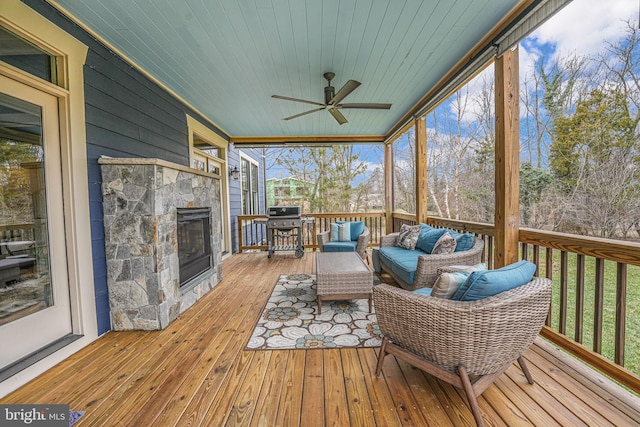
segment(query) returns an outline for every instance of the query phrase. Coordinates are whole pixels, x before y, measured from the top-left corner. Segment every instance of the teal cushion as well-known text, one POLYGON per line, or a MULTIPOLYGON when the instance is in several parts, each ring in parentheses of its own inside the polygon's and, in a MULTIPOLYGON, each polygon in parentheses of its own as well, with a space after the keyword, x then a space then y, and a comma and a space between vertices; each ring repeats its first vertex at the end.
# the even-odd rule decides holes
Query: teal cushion
POLYGON ((420 224, 421 229, 425 230, 429 230, 434 228, 433 227, 429 225, 424 223, 420 223, 419 226, 420 224))
POLYGON ((425 254, 425 252, 418 250, 409 250, 393 246, 395 247, 384 247, 380 248, 380 262, 389 268, 392 272, 398 276, 405 282, 411 285, 414 283, 414 278, 417 267, 418 257, 425 254))
POLYGON ((445 229, 434 229, 436 228, 427 229, 423 228, 420 233, 416 244, 416 248, 430 255, 436 243, 441 236, 449 230, 445 229))
POLYGON ((454 252, 460 252, 470 250, 473 246, 475 239, 473 235, 469 233, 459 233, 449 229, 449 232, 456 241, 456 247, 454 252))
POLYGON ((356 241, 358 240, 359 236, 363 234, 365 226, 364 222, 360 221, 350 222, 351 228, 351 240, 356 241))
POLYGON ((422 295, 431 296, 432 288, 424 287, 425 288, 420 288, 413 291, 411 292, 422 295))
POLYGON ((374 269, 375 273, 379 273, 381 272, 380 263, 380 249, 376 248, 372 248, 372 262, 374 269))
POLYGON ((356 250, 357 242, 351 241, 347 241, 343 242, 329 242, 323 245, 323 252, 355 252, 356 250))
POLYGON ((351 240, 353 241, 357 241, 359 237, 364 231, 365 226, 364 222, 360 221, 349 222, 343 221, 336 221, 336 224, 349 224, 350 226, 351 240))
POLYGON ((495 270, 476 271, 470 274, 466 281, 463 283, 453 295, 451 299, 461 301, 474 301, 489 297, 525 284, 531 281, 536 270, 536 266, 532 263, 524 260, 495 270))

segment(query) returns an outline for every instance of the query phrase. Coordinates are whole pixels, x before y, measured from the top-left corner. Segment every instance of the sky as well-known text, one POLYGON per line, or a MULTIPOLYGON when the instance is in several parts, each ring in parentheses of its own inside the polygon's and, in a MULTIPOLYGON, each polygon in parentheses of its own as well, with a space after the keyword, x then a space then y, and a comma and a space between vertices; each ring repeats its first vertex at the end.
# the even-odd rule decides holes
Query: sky
MULTIPOLYGON (((552 59, 570 54, 585 56, 595 55, 603 49, 604 41, 615 42, 624 36, 627 20, 637 26, 640 13, 640 0, 574 0, 532 33, 520 43, 520 66, 521 82, 524 81, 524 76, 541 55, 545 54, 552 59)), ((365 145, 359 145, 360 159, 367 163, 369 172, 382 164, 382 150, 365 145)), ((267 177, 283 177, 287 175, 280 170, 271 170, 267 172, 267 177)), ((480 89, 478 82, 470 82, 468 89, 471 96, 480 89)), ((488 75, 492 79, 493 67, 489 66, 483 73, 488 75)), ((469 111, 469 120, 473 115, 473 111, 469 111)))

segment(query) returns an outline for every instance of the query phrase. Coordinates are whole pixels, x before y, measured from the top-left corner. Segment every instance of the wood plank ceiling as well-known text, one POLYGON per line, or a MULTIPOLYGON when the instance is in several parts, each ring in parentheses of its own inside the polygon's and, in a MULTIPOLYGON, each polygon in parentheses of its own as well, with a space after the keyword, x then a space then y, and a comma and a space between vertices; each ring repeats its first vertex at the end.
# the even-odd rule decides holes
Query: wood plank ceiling
POLYGON ((87 27, 218 125, 231 136, 265 136, 384 135, 467 53, 518 4, 518 0, 406 0, 402 1, 310 0, 135 0, 56 0, 51 2, 87 27), (344 102, 393 103, 391 110, 342 109, 349 123, 340 126, 327 111, 320 111, 287 122, 282 119, 317 107, 312 105, 275 99, 270 96, 274 94, 323 102, 325 82, 323 73, 330 71, 336 74, 332 84, 337 90, 351 78, 362 83, 344 102))

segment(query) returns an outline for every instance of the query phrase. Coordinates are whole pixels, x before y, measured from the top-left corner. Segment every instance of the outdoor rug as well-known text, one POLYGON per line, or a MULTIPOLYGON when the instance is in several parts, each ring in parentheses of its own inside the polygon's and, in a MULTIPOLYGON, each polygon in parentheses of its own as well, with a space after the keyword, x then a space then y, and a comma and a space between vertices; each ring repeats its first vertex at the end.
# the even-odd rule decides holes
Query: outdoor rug
POLYGON ((247 345, 246 350, 306 349, 323 348, 366 347, 376 347, 381 345, 381 334, 376 319, 375 313, 368 312, 368 300, 323 301, 322 314, 318 315, 315 275, 297 274, 280 276, 247 345))

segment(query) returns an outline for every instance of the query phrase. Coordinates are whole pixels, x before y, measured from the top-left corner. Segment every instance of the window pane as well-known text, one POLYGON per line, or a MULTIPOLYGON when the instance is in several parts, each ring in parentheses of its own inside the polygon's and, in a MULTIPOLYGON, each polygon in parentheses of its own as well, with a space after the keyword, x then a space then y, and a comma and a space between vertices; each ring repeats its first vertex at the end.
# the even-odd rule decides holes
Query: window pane
POLYGON ((48 241, 46 191, 44 160, 45 153, 42 137, 41 107, 0 93, 0 113, 5 119, 0 125, 0 194, 2 202, 0 206, 0 296, 0 325, 14 321, 51 306, 54 302, 49 265, 49 245, 48 241))
POLYGON ((0 60, 5 62, 13 66, 52 83, 57 84, 57 80, 55 76, 55 70, 56 58, 41 50, 33 45, 0 27, 0 60))

